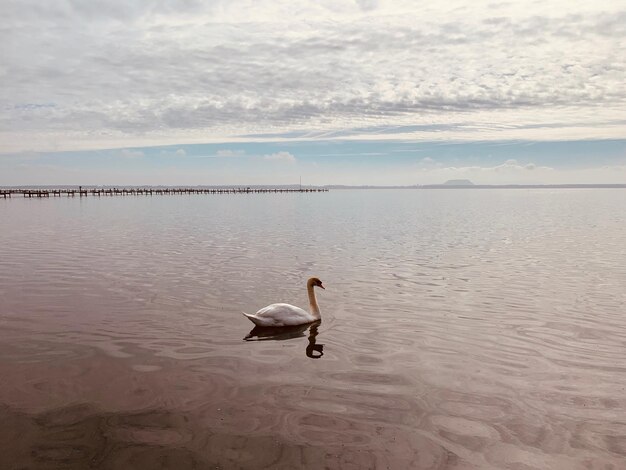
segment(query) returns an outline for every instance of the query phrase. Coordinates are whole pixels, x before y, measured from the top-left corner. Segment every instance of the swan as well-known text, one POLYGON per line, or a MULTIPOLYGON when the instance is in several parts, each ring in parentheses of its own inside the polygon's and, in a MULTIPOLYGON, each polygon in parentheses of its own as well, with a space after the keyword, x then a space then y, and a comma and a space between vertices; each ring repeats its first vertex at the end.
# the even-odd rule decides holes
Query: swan
POLYGON ((310 313, 298 307, 284 303, 275 303, 261 309, 254 314, 242 313, 256 325, 264 327, 277 327, 303 325, 317 321, 321 319, 320 312, 316 299, 314 291, 314 287, 325 288, 317 277, 313 277, 307 280, 307 289, 310 307, 310 313))

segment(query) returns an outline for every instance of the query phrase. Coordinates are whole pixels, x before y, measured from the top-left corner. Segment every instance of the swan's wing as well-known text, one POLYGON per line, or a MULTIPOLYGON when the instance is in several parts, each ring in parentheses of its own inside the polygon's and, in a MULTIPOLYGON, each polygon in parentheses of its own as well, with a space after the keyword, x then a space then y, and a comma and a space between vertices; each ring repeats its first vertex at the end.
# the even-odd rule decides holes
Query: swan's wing
POLYGON ((272 304, 259 310, 254 316, 261 322, 256 324, 262 324, 262 326, 281 326, 300 325, 314 321, 315 319, 310 313, 298 307, 289 304, 281 303, 272 304))

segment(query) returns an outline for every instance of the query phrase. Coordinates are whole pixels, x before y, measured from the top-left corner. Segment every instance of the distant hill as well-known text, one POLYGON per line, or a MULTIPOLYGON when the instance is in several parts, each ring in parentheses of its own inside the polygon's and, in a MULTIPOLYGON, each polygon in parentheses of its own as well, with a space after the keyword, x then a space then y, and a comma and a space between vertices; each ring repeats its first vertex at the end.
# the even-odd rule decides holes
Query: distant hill
POLYGON ((453 180, 449 180, 444 183, 445 186, 474 186, 474 183, 467 179, 455 179, 453 180))

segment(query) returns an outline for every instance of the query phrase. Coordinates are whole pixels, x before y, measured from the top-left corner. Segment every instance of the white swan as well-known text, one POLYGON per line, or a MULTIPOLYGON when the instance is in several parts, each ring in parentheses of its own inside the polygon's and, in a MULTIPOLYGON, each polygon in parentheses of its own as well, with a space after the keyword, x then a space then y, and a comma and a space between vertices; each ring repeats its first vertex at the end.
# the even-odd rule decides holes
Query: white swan
POLYGON ((321 319, 319 307, 318 307, 314 291, 314 287, 318 287, 325 289, 321 281, 314 277, 307 280, 307 289, 311 313, 290 304, 280 303, 272 304, 259 310, 254 315, 241 312, 257 326, 268 327, 291 326, 307 324, 321 319))

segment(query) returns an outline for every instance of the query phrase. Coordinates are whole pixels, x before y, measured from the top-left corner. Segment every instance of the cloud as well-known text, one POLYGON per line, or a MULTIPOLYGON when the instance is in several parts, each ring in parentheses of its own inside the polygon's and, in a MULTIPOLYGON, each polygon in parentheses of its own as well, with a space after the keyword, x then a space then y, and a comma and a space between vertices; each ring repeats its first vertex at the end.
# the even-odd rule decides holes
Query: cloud
POLYGON ((364 11, 368 11, 376 9, 378 6, 378 0, 356 0, 357 5, 364 11))
POLYGON ((491 167, 483 167, 479 169, 482 171, 509 172, 526 172, 535 170, 544 171, 552 171, 553 168, 545 166, 538 167, 535 163, 520 164, 516 159, 508 159, 503 164, 491 167))
POLYGON ((167 149, 161 150, 159 153, 160 156, 165 157, 174 157, 179 158, 187 156, 187 154, 186 150, 182 148, 175 149, 177 150, 167 149))
POLYGON ((417 166, 420 168, 425 169, 430 169, 441 168, 442 164, 434 159, 430 157, 425 157, 423 158, 417 162, 417 166))
POLYGON ((325 134, 371 137, 400 131, 405 135, 484 140, 535 134, 542 138, 623 136, 623 129, 616 121, 626 119, 623 77, 626 66, 622 50, 625 36, 626 12, 620 2, 542 2, 529 7, 517 1, 495 7, 488 2, 450 1, 438 5, 405 1, 345 0, 316 2, 292 1, 107 0, 55 2, 24 1, 8 3, 3 10, 0 92, 0 151, 25 150, 27 145, 49 150, 56 144, 68 148, 111 148, 114 140, 129 148, 150 143, 218 140, 246 134, 299 133, 313 137, 325 134))
POLYGON ((265 160, 281 162, 294 163, 296 162, 296 158, 290 153, 285 151, 281 151, 276 153, 265 155, 263 157, 265 160))
POLYGON ((476 172, 491 173, 519 173, 530 172, 535 170, 544 171, 552 171, 553 167, 543 166, 538 166, 534 163, 520 164, 516 159, 510 159, 501 164, 492 166, 476 166, 454 167, 450 167, 442 168, 443 171, 471 172, 476 173, 476 172))
POLYGON ((419 164, 420 166, 430 168, 430 167, 441 166, 441 164, 436 162, 435 160, 429 157, 425 157, 420 160, 419 164))
POLYGON ((521 163, 514 159, 508 159, 502 163, 494 165, 450 166, 445 167, 431 166, 422 166, 417 171, 416 178, 422 184, 439 184, 451 179, 469 179, 476 184, 547 184, 555 182, 555 175, 558 179, 558 172, 552 167, 538 165, 532 162, 521 163))

